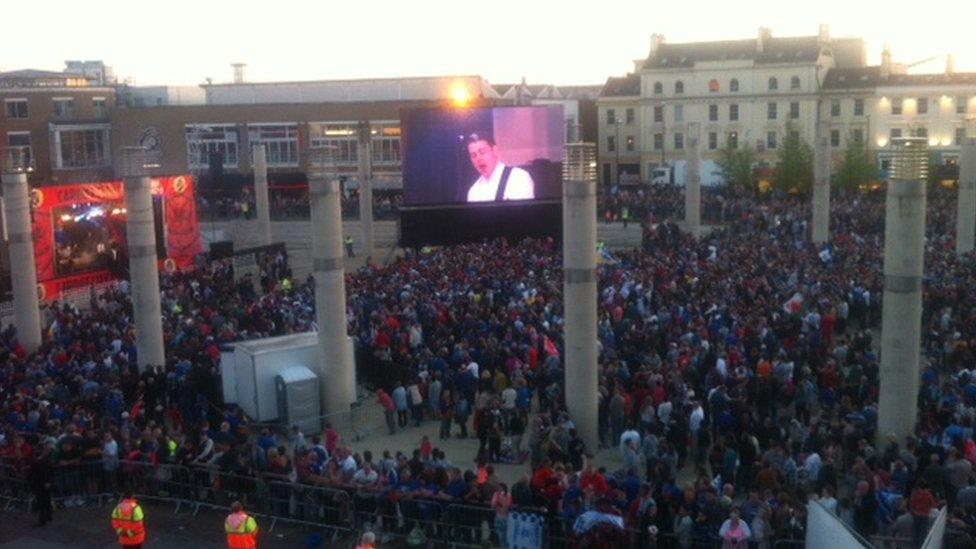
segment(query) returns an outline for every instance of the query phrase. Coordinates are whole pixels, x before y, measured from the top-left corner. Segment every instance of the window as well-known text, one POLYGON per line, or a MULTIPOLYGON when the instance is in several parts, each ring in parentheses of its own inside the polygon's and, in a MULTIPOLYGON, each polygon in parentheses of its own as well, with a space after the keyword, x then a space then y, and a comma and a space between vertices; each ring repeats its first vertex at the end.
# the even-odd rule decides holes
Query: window
POLYGON ((840 147, 840 130, 830 130, 830 143, 831 147, 840 147))
POLYGON ((683 82, 679 80, 675 84, 675 94, 683 94, 684 92, 684 86, 683 82))
POLYGON ((231 124, 219 125, 206 125, 192 124, 186 126, 186 137, 188 161, 188 166, 192 169, 199 169, 208 167, 210 162, 210 154, 219 153, 223 156, 223 167, 236 167, 238 162, 238 136, 237 127, 231 124))
POLYGON ((919 127, 915 129, 914 134, 915 137, 926 138, 928 137, 928 133, 927 128, 923 127, 919 127))
POLYGON ((739 90, 739 81, 734 78, 730 80, 729 89, 730 92, 738 92, 739 90))
POLYGON ((387 122, 377 122, 371 123, 371 143, 372 151, 371 158, 374 165, 397 165, 401 163, 400 140, 400 126, 398 122, 392 121, 387 122))
POLYGON ((955 101, 956 113, 959 114, 967 114, 967 97, 957 97, 955 101))
POLYGON ((841 104, 840 100, 832 100, 830 107, 830 113, 832 117, 839 117, 841 114, 841 104))
POLYGON ((28 103, 27 99, 5 99, 5 117, 8 119, 26 119, 29 115, 28 103))
POLYGON ((626 139, 625 143, 625 147, 627 152, 634 152, 635 148, 635 140, 634 136, 627 136, 626 139))
POLYGON ((963 140, 966 136, 966 132, 965 128, 956 128, 954 135, 954 143, 956 146, 960 146, 963 140))
POLYGON ((766 137, 766 149, 777 149, 777 133, 774 131, 768 131, 766 137))
POLYGON ((653 113, 653 121, 656 123, 660 123, 664 121, 663 106, 654 106, 653 113))
POLYGON ((790 102, 790 111, 789 115, 790 119, 800 119, 800 102, 790 102))
POLYGON ((735 149, 737 148, 738 140, 738 136, 737 132, 729 132, 727 136, 727 144, 730 148, 735 149))
POLYGON ((106 98, 102 97, 92 97, 92 103, 93 115, 97 118, 103 118, 107 117, 107 103, 106 98))
POLYGON ((653 87, 653 94, 658 95, 663 94, 663 84, 660 82, 654 82, 653 87))
POLYGON ((615 136, 608 136, 607 139, 607 151, 610 152, 615 152, 616 150, 616 145, 615 136))
POLYGON ((674 122, 683 122, 684 119, 683 114, 683 105, 675 105, 674 110, 674 122))
POLYGON ((854 116, 864 116, 864 99, 854 99, 854 116))
POLYGON ((777 103, 771 102, 767 104, 767 118, 770 120, 776 120, 777 116, 777 103))
POLYGON ((891 100, 891 115, 902 115, 902 98, 895 98, 891 100))
POLYGON ((74 117, 74 102, 73 98, 53 98, 53 107, 54 117, 60 119, 66 119, 74 117))
POLYGON ((664 147, 664 133, 655 133, 653 137, 653 146, 654 150, 661 151, 664 147))
POLYGON ((720 90, 720 86, 718 80, 712 78, 709 82, 708 86, 709 88, 709 92, 714 93, 718 92, 720 90))
POLYGON ((328 147, 334 151, 337 165, 354 166, 358 165, 359 127, 357 122, 339 122, 341 123, 318 124, 310 124, 309 129, 311 148, 328 147))
POLYGON ((892 128, 890 131, 890 138, 892 139, 901 138, 902 136, 902 129, 898 128, 892 128))
POLYGON ((800 89, 801 85, 800 77, 796 76, 792 76, 790 82, 790 88, 793 90, 800 89))
POLYGON ((260 124, 248 125, 248 136, 250 145, 265 145, 267 166, 298 166, 298 143, 297 124, 260 124))
POLYGON ((33 152, 31 146, 30 132, 25 131, 23 132, 7 132, 7 146, 11 151, 16 150, 24 152, 23 160, 25 160, 29 166, 34 166, 34 161, 33 152))
POLYGON ((718 105, 709 105, 709 121, 718 121, 718 105))
POLYGON ((683 139, 683 133, 674 133, 674 148, 677 150, 682 150, 684 142, 683 139))
POLYGON ((107 166, 111 165, 109 134, 109 127, 94 127, 58 128, 53 131, 54 143, 53 151, 54 157, 54 167, 59 169, 76 168, 87 168, 107 166))
POLYGON ((738 121, 739 117, 739 110, 737 104, 729 104, 729 121, 738 121))
POLYGON ((708 132, 708 146, 709 150, 713 150, 717 149, 718 145, 718 136, 717 132, 708 132))
POLYGON ((770 77, 769 81, 768 82, 768 90, 773 91, 778 90, 778 80, 774 77, 770 77))
POLYGON ((916 110, 917 114, 928 114, 928 98, 923 97, 917 99, 917 108, 916 110))
POLYGON ((625 111, 625 122, 629 125, 634 124, 635 120, 635 108, 627 108, 625 111))
POLYGON ((616 116, 615 109, 607 109, 606 114, 606 123, 610 125, 616 124, 616 116))
POLYGON ((864 133, 862 129, 858 128, 852 130, 851 138, 854 143, 861 144, 864 142, 864 133))

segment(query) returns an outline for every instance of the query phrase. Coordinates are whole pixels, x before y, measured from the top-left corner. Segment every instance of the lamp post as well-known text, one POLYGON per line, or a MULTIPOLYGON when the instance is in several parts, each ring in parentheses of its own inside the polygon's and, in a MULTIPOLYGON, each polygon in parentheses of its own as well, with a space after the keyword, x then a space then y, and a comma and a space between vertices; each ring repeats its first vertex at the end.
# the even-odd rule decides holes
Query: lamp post
POLYGON ((877 435, 879 443, 893 434, 899 442, 914 433, 920 372, 920 352, 923 272, 925 232, 926 187, 928 164, 927 138, 895 138, 891 143, 894 153, 890 180, 887 186, 884 253, 884 285, 881 352, 879 415, 877 435))
POLYGON ((566 406, 579 433, 589 448, 596 448, 598 443, 598 388, 596 248, 597 244, 596 221, 596 147, 590 143, 566 144, 563 165, 563 261, 565 317, 564 330, 566 406))

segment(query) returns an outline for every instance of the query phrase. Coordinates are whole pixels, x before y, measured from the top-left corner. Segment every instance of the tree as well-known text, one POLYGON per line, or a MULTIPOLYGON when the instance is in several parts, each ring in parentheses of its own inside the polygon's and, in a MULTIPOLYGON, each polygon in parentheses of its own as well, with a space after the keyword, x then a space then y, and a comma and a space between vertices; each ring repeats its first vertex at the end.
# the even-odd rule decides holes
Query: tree
POLYGON ((868 184, 879 179, 879 171, 863 142, 855 139, 849 134, 846 141, 846 147, 843 159, 835 172, 831 174, 832 185, 839 189, 851 192, 858 190, 860 186, 868 184))
POLYGON ((720 152, 719 158, 716 163, 720 177, 727 185, 740 187, 748 190, 758 195, 758 187, 755 175, 755 169, 757 158, 755 150, 747 144, 737 148, 731 140, 720 152))
POLYGON ((800 137, 800 133, 792 122, 787 122, 785 132, 785 137, 781 146, 778 151, 778 158, 775 168, 773 180, 773 187, 781 191, 788 192, 794 190, 805 193, 812 189, 813 177, 813 153, 809 145, 800 137))

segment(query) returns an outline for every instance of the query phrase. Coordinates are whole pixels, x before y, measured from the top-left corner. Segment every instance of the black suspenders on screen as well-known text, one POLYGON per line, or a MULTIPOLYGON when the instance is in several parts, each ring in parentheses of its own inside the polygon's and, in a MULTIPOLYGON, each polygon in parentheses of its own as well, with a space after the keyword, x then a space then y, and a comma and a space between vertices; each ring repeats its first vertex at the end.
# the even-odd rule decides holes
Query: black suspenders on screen
POLYGON ((503 201, 508 180, 512 170, 512 167, 508 166, 504 166, 503 171, 498 188, 496 194, 495 201, 503 201))

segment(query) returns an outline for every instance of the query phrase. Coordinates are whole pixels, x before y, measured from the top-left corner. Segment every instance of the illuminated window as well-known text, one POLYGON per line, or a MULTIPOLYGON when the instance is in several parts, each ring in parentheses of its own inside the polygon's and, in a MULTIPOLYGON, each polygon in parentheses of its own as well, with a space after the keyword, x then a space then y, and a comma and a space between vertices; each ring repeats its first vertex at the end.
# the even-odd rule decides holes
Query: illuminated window
POLYGON ((52 132, 54 143, 53 151, 54 156, 53 161, 54 167, 58 169, 103 167, 111 165, 111 159, 109 137, 109 127, 105 126, 73 127, 58 127, 52 132))
POLYGON ((395 165, 401 163, 400 144, 400 127, 398 122, 392 121, 387 122, 371 123, 371 141, 372 153, 371 157, 374 164, 391 165, 395 165))
POLYGON ((739 81, 734 78, 730 80, 729 89, 730 92, 738 92, 739 90, 739 81))
POLYGON ((248 124, 249 141, 251 145, 264 145, 266 149, 266 160, 268 166, 298 166, 298 141, 297 124, 248 124))
POLYGON ((625 143, 625 147, 627 152, 634 152, 635 148, 635 138, 632 136, 627 136, 626 139, 625 143))
POLYGON ((729 132, 727 136, 727 144, 731 149, 736 149, 738 144, 738 136, 737 132, 729 132))
POLYGON ((8 119, 25 119, 29 117, 28 99, 5 99, 5 117, 8 119))
POLYGON ((331 149, 335 156, 336 165, 350 166, 358 165, 358 147, 359 141, 358 137, 359 127, 357 122, 342 122, 338 123, 309 124, 309 129, 311 148, 320 148, 325 147, 331 149))
POLYGON ((186 137, 188 161, 188 166, 192 169, 200 169, 209 167, 211 154, 218 153, 222 155, 224 167, 236 167, 238 162, 238 135, 237 126, 230 124, 206 125, 196 124, 186 125, 186 137))

